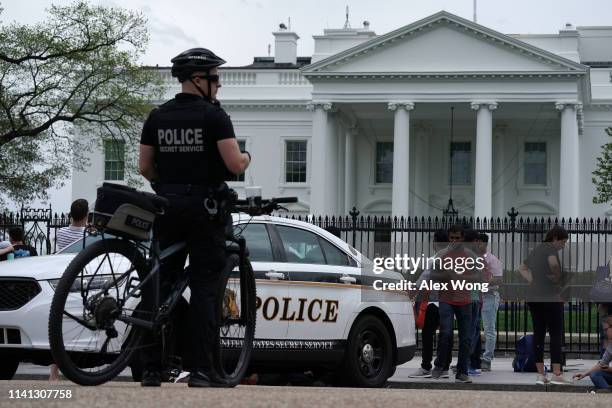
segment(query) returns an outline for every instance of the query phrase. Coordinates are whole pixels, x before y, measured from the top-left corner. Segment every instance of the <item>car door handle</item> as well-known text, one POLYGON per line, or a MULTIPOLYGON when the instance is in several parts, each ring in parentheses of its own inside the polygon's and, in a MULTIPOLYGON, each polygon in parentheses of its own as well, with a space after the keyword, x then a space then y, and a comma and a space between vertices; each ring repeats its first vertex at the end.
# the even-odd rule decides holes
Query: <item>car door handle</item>
POLYGON ((265 273, 265 275, 268 279, 273 280, 284 280, 285 278, 285 274, 281 272, 276 272, 272 270, 269 271, 265 273))
POLYGON ((339 279, 342 283, 349 284, 355 284, 357 281, 358 280, 354 277, 346 275, 341 276, 339 279))

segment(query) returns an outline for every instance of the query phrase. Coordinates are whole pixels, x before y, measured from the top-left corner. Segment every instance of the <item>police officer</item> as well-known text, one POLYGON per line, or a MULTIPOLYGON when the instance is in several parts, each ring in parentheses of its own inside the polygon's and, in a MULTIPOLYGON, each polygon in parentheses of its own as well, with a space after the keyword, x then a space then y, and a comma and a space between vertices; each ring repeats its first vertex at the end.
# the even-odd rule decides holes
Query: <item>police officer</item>
MULTIPOLYGON (((189 256, 189 279, 195 367, 192 371, 188 385, 198 387, 223 386, 223 382, 213 374, 211 358, 215 326, 215 299, 221 271, 226 262, 224 229, 230 215, 222 209, 228 189, 224 181, 245 171, 250 162, 250 154, 240 152, 231 121, 216 99, 220 85, 218 69, 225 61, 206 48, 192 48, 172 58, 172 74, 181 84, 182 92, 150 113, 143 127, 140 146, 139 169, 141 174, 152 182, 157 193, 169 199, 171 206, 156 226, 156 233, 162 249, 178 241, 188 242, 187 251, 162 265, 162 278, 182 269, 188 252, 189 256)), ((152 339, 153 334, 145 334, 145 344, 156 344, 141 352, 144 368, 142 386, 159 386, 161 365, 159 339, 152 339)))

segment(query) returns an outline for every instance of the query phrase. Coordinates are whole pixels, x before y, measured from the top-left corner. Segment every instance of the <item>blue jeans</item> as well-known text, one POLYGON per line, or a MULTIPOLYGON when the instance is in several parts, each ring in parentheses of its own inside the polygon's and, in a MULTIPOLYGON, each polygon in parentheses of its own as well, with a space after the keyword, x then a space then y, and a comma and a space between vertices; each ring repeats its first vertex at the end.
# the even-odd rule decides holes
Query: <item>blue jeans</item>
POLYGON ((453 319, 455 315, 457 320, 459 339, 459 350, 457 366, 457 375, 463 374, 467 375, 469 357, 470 357, 471 340, 470 335, 471 315, 472 307, 471 303, 460 306, 453 305, 443 302, 439 302, 440 328, 439 343, 438 345, 437 356, 433 364, 437 370, 443 370, 450 357, 449 344, 451 344, 453 336, 453 319))
POLYGON ((590 374, 590 378, 596 388, 610 388, 612 385, 612 373, 604 371, 596 371, 590 374))
POLYGON ((485 349, 483 355, 483 360, 490 362, 494 359, 494 352, 496 345, 496 339, 497 335, 496 330, 496 322, 498 307, 499 309, 500 297, 499 292, 495 291, 483 293, 482 319, 485 336, 485 349))
POLYGON ((469 368, 474 369, 480 369, 480 358, 481 346, 478 344, 481 342, 480 333, 481 311, 481 305, 479 301, 472 301, 471 308, 471 313, 470 336, 471 341, 470 348, 470 357, 469 368))

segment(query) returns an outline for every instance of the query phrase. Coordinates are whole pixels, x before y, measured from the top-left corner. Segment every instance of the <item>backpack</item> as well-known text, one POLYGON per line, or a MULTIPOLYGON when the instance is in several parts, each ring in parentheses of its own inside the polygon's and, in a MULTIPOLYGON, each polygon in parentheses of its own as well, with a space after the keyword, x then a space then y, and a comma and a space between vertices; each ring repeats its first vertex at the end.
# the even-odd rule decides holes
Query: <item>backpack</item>
POLYGON ((516 353, 512 363, 514 372, 537 372, 535 353, 534 339, 534 335, 524 335, 516 342, 516 353))

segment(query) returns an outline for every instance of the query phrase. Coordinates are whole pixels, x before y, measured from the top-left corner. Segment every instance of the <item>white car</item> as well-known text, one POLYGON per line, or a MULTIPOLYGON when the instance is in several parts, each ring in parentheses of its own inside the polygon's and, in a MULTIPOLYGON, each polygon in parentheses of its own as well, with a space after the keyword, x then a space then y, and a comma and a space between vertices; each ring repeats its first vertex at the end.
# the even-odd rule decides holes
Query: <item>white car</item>
MULTIPOLYGON (((411 359, 415 351, 415 327, 412 306, 406 294, 373 291, 371 286, 374 280, 396 281, 402 279, 401 274, 388 271, 376 276, 366 272, 371 265, 370 261, 345 242, 326 231, 309 223, 271 216, 249 217, 235 215, 234 222, 246 239, 257 283, 257 315, 254 353, 252 357, 251 370, 259 373, 269 371, 297 371, 336 372, 348 384, 359 386, 382 386, 395 371, 395 367, 411 359)), ((48 315, 55 284, 77 252, 84 246, 80 240, 57 254, 22 259, 0 263, 0 379, 12 379, 20 361, 29 361, 43 366, 51 363, 48 339, 48 315)), ((87 237, 88 243, 98 237, 87 237)))

